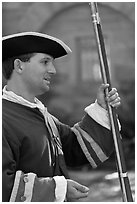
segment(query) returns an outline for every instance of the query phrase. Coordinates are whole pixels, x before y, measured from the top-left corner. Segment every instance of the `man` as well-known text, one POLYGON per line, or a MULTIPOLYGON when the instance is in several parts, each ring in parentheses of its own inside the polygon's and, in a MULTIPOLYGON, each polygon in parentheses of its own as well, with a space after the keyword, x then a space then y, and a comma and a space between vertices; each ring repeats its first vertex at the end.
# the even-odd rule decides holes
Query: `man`
POLYGON ((53 64, 55 59, 66 55, 71 52, 70 48, 64 43, 58 39, 44 34, 33 32, 25 32, 4 37, 2 46, 3 74, 7 80, 7 84, 3 90, 3 179, 3 201, 21 202, 34 201, 42 202, 65 201, 75 201, 88 196, 88 188, 70 179, 68 175, 66 166, 73 167, 86 164, 88 161, 95 168, 107 159, 113 150, 113 140, 111 134, 109 122, 106 109, 106 99, 114 107, 120 106, 120 98, 116 89, 113 88, 109 93, 107 99, 104 98, 104 90, 110 85, 106 84, 101 85, 98 93, 96 102, 85 109, 85 115, 79 123, 75 124, 72 128, 62 123, 48 112, 46 107, 35 97, 48 91, 50 87, 50 79, 56 72, 55 68, 53 64))

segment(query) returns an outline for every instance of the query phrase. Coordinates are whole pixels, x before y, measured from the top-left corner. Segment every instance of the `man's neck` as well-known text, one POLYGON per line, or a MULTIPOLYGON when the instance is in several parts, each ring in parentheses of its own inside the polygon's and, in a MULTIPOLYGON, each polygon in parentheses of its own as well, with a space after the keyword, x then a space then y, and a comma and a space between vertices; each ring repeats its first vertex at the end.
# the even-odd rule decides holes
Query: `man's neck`
POLYGON ((7 91, 11 91, 15 93, 17 95, 22 97, 30 102, 34 103, 35 101, 34 100, 35 96, 32 94, 28 93, 28 91, 19 85, 18 87, 13 84, 9 82, 7 84, 7 91))

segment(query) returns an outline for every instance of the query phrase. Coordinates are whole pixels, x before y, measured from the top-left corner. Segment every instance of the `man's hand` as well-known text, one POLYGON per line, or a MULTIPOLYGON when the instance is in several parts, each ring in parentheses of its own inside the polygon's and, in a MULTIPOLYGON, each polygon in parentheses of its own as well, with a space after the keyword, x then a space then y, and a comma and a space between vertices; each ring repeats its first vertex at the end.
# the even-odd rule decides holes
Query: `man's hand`
POLYGON ((89 188, 87 188, 87 187, 80 184, 72 180, 68 179, 67 180, 67 201, 72 202, 78 202, 79 199, 87 197, 88 195, 89 188))
POLYGON ((108 101, 111 106, 117 108, 119 105, 120 107, 121 102, 120 102, 121 100, 118 93, 116 88, 112 88, 112 89, 108 94, 106 97, 106 99, 104 94, 105 92, 105 88, 106 90, 109 86, 109 84, 102 84, 99 88, 97 95, 97 101, 99 105, 105 109, 106 109, 107 105, 106 107, 106 101, 108 101))

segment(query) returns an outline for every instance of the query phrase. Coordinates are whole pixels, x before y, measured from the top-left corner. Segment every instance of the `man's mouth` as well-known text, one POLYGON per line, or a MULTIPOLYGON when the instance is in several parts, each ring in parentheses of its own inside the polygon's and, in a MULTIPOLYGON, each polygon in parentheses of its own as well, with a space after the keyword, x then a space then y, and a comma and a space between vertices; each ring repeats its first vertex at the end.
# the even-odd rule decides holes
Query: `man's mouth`
POLYGON ((50 85, 50 79, 48 78, 44 78, 44 79, 48 85, 49 83, 50 85))

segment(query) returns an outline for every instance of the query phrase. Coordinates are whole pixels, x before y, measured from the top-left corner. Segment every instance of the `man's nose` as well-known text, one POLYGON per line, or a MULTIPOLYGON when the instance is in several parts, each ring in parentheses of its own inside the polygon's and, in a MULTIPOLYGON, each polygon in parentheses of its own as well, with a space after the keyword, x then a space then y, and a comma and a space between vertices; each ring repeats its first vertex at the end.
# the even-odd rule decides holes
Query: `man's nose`
POLYGON ((49 66, 48 73, 52 74, 56 74, 56 70, 54 65, 52 64, 49 66))

